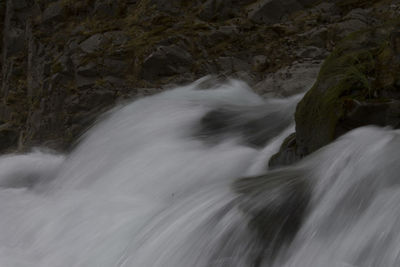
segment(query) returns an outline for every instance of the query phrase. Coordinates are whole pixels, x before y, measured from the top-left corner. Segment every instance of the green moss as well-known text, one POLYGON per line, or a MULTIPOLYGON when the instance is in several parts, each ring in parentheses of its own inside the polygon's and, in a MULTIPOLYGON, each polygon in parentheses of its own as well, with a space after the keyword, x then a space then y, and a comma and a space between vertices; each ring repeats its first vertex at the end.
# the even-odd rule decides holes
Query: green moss
POLYGON ((380 97, 381 91, 393 84, 392 80, 384 82, 388 74, 399 71, 398 67, 391 62, 393 55, 388 41, 390 30, 384 32, 380 29, 374 29, 366 31, 360 32, 351 35, 344 39, 323 64, 316 83, 298 105, 296 113, 296 121, 297 141, 303 149, 300 153, 308 154, 325 145, 337 137, 336 127, 341 118, 347 111, 346 101, 353 99, 365 101, 372 101, 376 98, 380 98, 380 101, 385 101, 380 97))

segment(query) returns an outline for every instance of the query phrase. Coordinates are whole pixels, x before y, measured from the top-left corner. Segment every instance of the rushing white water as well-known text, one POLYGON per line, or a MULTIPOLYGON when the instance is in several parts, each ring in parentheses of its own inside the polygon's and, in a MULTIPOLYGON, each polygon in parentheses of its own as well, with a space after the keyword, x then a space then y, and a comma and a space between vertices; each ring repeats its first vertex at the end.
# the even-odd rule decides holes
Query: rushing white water
POLYGON ((341 267, 360 266, 364 267, 387 266, 400 266, 400 152, 400 131, 370 127, 364 127, 353 131, 309 158, 294 168, 306 169, 309 177, 313 182, 314 186, 309 212, 302 227, 289 252, 290 257, 286 253, 285 257, 290 259, 284 264, 280 263, 275 266, 324 266, 341 267))
MULTIPOLYGON (((322 266, 400 266, 400 212, 399 163, 400 133, 389 129, 367 128, 356 130, 294 166, 268 172, 266 168, 269 157, 276 152, 283 138, 293 131, 292 117, 298 97, 282 100, 273 99, 265 100, 253 93, 245 84, 235 81, 204 89, 202 79, 193 84, 139 100, 116 108, 104 116, 97 125, 90 130, 71 153, 64 156, 38 150, 26 155, 5 155, 0 158, 0 267, 108 267, 112 266, 137 267, 173 267, 322 266), (261 234, 264 225, 260 225, 253 219, 271 209, 279 217, 286 209, 292 195, 281 194, 304 189, 311 198, 304 203, 305 213, 300 213, 301 221, 298 231, 281 245, 261 234), (256 194, 235 188, 235 182, 240 177, 265 173, 256 194), (296 188, 298 181, 307 185, 296 188), (271 192, 271 183, 267 180, 275 181, 271 192)), ((261 220, 268 231, 281 236, 279 225, 268 222, 268 217, 261 220)), ((252 184, 253 179, 243 179, 244 183, 252 184)))

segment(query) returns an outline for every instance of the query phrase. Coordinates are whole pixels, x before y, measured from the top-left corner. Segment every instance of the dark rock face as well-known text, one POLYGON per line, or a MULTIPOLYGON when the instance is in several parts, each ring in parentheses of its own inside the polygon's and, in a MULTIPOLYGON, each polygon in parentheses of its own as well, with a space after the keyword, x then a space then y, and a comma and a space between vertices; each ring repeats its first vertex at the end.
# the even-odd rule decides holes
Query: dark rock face
POLYGON ((18 145, 18 136, 19 138, 18 132, 11 130, 4 129, 0 129, 0 152, 11 151, 17 149, 18 145))
POLYGON ((65 14, 65 7, 61 0, 56 2, 50 3, 49 5, 44 11, 42 16, 43 22, 48 22, 58 20, 64 19, 63 18, 65 14))
POLYGON ((94 35, 93 35, 84 41, 80 44, 80 48, 85 52, 88 53, 92 53, 98 50, 100 50, 103 45, 105 41, 103 34, 96 34, 94 35))
POLYGON ((84 116, 95 117, 119 100, 158 92, 172 84, 183 84, 209 74, 244 79, 262 95, 286 96, 305 90, 316 75, 319 61, 332 51, 343 36, 357 30, 367 30, 373 26, 381 25, 385 20, 398 18, 400 9, 395 1, 389 5, 386 0, 378 1, 372 5, 369 1, 357 0, 344 0, 330 1, 318 4, 313 0, 268 1, 260 0, 217 0, 197 1, 175 0, 85 0, 81 1, 61 0, 9 0, 0 2, 0 27, 2 56, 1 61, 1 86, 0 99, 6 113, 0 112, 0 121, 8 122, 7 130, 17 133, 21 150, 51 140, 55 148, 64 149, 89 125, 84 116))
POLYGON ((184 50, 174 45, 170 46, 161 46, 157 47, 156 51, 149 55, 144 61, 142 67, 142 75, 143 79, 148 80, 155 80, 161 77, 166 76, 170 76, 176 74, 180 74, 188 71, 192 62, 192 58, 190 54, 184 50))

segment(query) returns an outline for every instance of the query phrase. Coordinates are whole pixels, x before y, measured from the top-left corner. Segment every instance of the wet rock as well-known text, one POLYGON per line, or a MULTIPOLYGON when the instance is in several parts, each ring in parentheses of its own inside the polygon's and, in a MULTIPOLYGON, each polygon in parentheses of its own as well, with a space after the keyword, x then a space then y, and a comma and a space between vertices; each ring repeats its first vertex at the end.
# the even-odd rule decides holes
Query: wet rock
POLYGON ((309 62, 298 63, 300 62, 295 63, 291 66, 283 68, 274 73, 268 74, 264 80, 256 84, 255 87, 256 92, 262 95, 284 96, 288 96, 300 93, 305 91, 311 88, 317 77, 321 66, 322 61, 307 61, 309 62))
POLYGON ((175 74, 179 74, 188 71, 192 63, 192 57, 188 52, 181 48, 175 45, 169 46, 160 46, 144 60, 142 67, 142 75, 143 79, 148 80, 158 79, 161 77, 170 76, 175 74))
POLYGON ((251 72, 245 71, 239 71, 237 72, 236 72, 231 75, 229 75, 233 78, 243 81, 248 85, 252 87, 258 82, 260 81, 260 79, 259 75, 257 75, 251 72))
POLYGON ((310 185, 308 183, 306 171, 299 169, 291 169, 289 170, 280 170, 256 177, 243 178, 235 182, 233 188, 239 195, 238 203, 239 207, 249 219, 249 229, 254 231, 260 239, 265 249, 263 251, 259 251, 260 255, 254 257, 256 262, 259 257, 265 262, 271 263, 281 247, 290 244, 300 228, 303 222, 305 214, 307 210, 311 195, 310 185))
POLYGON ((297 155, 296 138, 296 134, 292 133, 284 140, 279 150, 276 154, 271 157, 268 163, 268 167, 271 169, 283 166, 291 165, 301 159, 301 155, 297 155))
POLYGON ((239 106, 223 107, 212 110, 202 117, 199 128, 195 131, 194 136, 203 140, 210 144, 214 144, 233 136, 239 138, 247 145, 260 148, 284 129, 292 122, 292 113, 295 107, 295 103, 268 102, 266 104, 254 107, 239 106))
POLYGON ((358 101, 354 99, 348 99, 345 103, 347 107, 336 129, 336 135, 339 136, 353 129, 363 126, 368 125, 387 126, 389 125, 395 128, 400 128, 400 121, 399 117, 400 113, 400 100, 394 99, 389 100, 385 101, 379 101, 375 102, 371 101, 358 101))

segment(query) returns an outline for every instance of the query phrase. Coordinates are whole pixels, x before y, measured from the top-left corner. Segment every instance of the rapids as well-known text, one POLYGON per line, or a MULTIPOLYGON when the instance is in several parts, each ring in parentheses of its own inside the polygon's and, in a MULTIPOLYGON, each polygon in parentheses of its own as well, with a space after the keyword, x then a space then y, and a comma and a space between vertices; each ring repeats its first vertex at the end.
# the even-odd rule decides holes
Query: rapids
POLYGON ((0 267, 15 267, 249 267, 253 266, 270 267, 301 267, 400 266, 400 163, 400 132, 395 130, 366 127, 355 130, 292 166, 274 170, 267 170, 268 159, 277 151, 284 138, 293 131, 293 115, 299 96, 283 99, 263 99, 251 91, 245 83, 234 81, 205 87, 205 78, 195 83, 121 105, 103 115, 98 121, 79 141, 73 150, 65 156, 38 148, 27 154, 9 154, 0 157, 0 267))

